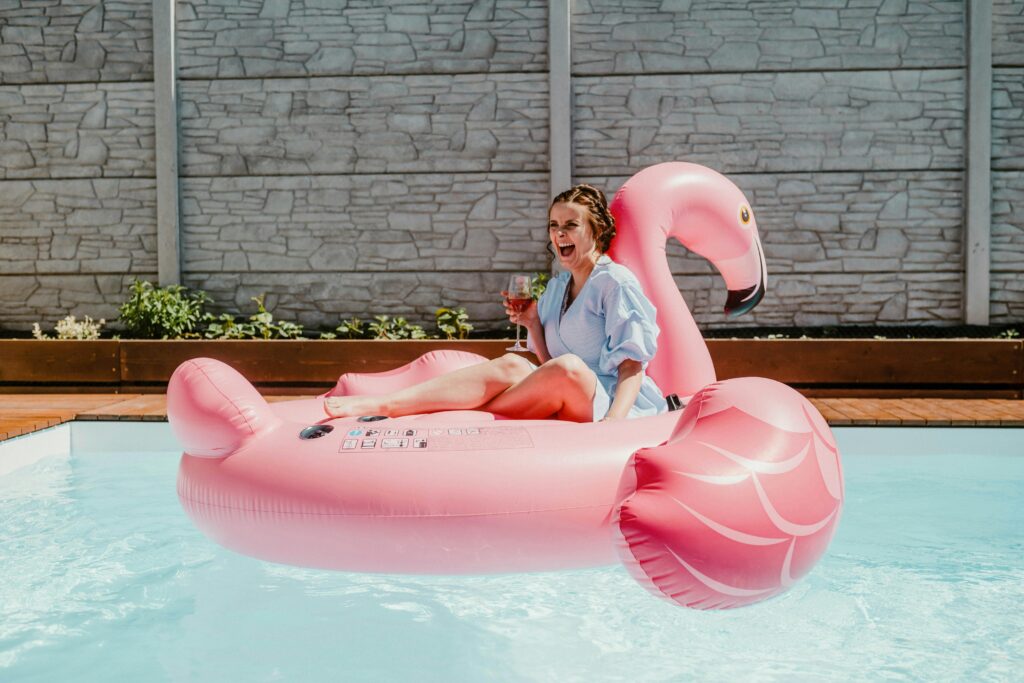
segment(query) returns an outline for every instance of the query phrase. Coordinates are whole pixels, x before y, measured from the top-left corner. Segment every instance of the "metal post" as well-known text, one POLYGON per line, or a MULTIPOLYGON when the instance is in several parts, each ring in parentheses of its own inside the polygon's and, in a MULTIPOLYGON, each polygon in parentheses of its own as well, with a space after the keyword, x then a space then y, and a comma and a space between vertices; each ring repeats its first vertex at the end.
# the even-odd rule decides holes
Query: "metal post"
POLYGON ((572 100, 570 34, 570 0, 552 0, 549 4, 549 129, 550 187, 552 196, 570 187, 572 180, 572 100))
POLYGON ((175 0, 153 0, 153 45, 154 65, 156 182, 158 281, 163 286, 181 283, 181 245, 179 220, 178 143, 178 120, 176 82, 175 36, 175 0))
POLYGON ((964 261, 965 274, 964 315, 967 324, 989 325, 990 293, 991 158, 992 39, 992 9, 990 0, 970 0, 967 4, 967 99, 966 103, 967 119, 965 174, 965 202, 964 261))
MULTIPOLYGON (((572 182, 572 110, 570 0, 550 0, 549 7, 549 179, 550 198, 571 187, 572 182)), ((552 259, 552 274, 561 272, 558 260, 552 259)))

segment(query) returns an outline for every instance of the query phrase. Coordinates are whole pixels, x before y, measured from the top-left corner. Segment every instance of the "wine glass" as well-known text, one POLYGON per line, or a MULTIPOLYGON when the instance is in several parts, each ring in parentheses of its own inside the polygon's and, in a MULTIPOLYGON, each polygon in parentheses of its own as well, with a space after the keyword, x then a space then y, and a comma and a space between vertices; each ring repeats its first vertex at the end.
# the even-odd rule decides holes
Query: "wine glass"
MULTIPOLYGON (((507 294, 507 300, 510 308, 516 313, 521 313, 527 309, 533 301, 531 290, 532 278, 530 274, 517 273, 510 276, 507 294)), ((514 346, 508 347, 506 351, 517 352, 527 352, 528 348, 520 343, 520 325, 516 323, 516 341, 514 346)))

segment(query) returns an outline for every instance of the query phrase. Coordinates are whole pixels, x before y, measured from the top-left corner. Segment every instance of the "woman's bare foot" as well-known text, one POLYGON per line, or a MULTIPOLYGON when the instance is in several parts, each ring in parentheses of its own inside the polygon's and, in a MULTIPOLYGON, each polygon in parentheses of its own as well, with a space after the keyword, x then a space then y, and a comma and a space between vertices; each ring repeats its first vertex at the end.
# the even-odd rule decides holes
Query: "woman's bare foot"
POLYGON ((386 408, 380 397, 372 396, 342 396, 325 398, 324 411, 331 417, 341 417, 371 415, 387 415, 386 408))

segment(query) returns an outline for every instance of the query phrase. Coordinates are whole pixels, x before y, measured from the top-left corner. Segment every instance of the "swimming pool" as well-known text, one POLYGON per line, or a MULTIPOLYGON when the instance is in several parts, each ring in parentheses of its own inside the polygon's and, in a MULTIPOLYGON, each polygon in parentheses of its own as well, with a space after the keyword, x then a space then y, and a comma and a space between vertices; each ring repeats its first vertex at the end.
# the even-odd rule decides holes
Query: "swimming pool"
POLYGON ((843 452, 847 500, 837 537, 822 562, 789 593, 760 605, 724 612, 693 612, 653 599, 620 567, 556 573, 460 578, 346 574, 273 565, 223 551, 192 528, 174 493, 178 454, 166 423, 86 423, 67 425, 0 445, 0 675, 0 680, 292 681, 453 681, 848 680, 852 679, 1007 680, 1024 665, 1024 429, 834 429, 843 452))

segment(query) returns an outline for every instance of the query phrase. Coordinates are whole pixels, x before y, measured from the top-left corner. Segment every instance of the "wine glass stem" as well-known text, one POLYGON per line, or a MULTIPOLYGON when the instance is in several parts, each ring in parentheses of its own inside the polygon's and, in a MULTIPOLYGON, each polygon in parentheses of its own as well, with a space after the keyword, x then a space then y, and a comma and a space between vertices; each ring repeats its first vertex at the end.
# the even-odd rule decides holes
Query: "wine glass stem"
POLYGON ((516 339, 516 347, 520 346, 520 326, 517 322, 516 327, 517 334, 516 339))

